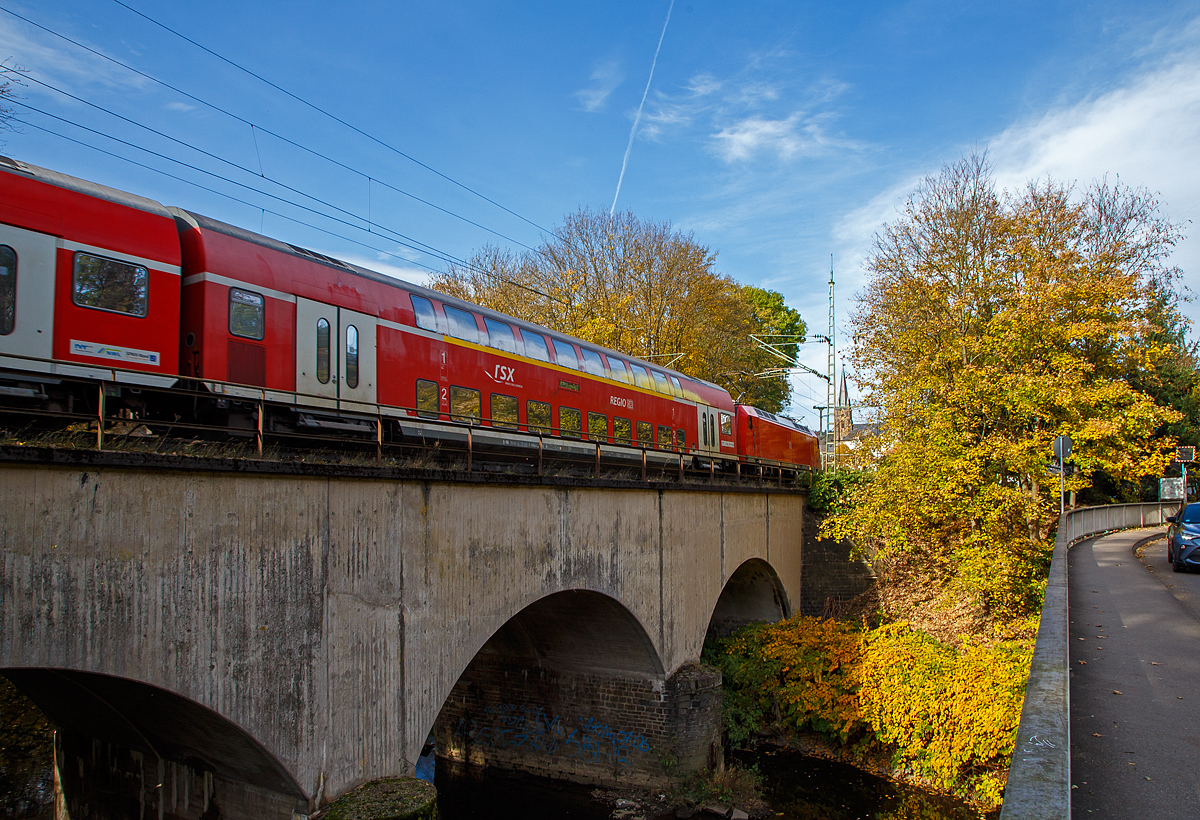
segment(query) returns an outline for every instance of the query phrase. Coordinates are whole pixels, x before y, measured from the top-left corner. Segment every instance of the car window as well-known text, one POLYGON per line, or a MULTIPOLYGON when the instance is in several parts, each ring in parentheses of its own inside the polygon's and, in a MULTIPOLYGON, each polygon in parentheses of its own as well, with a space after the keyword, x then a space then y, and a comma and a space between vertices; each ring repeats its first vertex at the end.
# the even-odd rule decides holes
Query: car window
POLYGON ((521 335, 524 341, 525 355, 531 358, 535 358, 549 363, 550 359, 548 348, 544 337, 539 334, 523 329, 521 329, 521 335))
POLYGON ((1200 504, 1189 504, 1185 509, 1183 513, 1179 518, 1180 522, 1192 524, 1200 523, 1200 504))
POLYGON ((578 361, 573 348, 569 343, 554 339, 553 344, 558 365, 566 368, 575 369, 579 369, 578 361))

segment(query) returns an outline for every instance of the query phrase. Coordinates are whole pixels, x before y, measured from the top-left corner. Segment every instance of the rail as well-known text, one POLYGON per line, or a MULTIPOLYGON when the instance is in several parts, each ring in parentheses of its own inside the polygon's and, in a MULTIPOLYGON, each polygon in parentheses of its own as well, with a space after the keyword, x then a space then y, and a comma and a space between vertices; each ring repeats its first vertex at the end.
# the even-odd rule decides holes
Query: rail
POLYGON ((0 365, 31 367, 30 371, 12 377, 30 386, 0 388, 0 430, 6 419, 41 419, 92 437, 95 451, 118 448, 142 437, 165 443, 170 436, 195 436, 215 440, 223 437, 252 442, 253 454, 261 458, 268 440, 287 448, 327 448, 373 455, 376 466, 399 459, 462 461, 468 473, 480 468, 481 456, 509 469, 529 468, 541 476, 551 469, 588 473, 597 478, 606 473, 626 473, 645 482, 651 479, 745 483, 799 490, 810 487, 813 473, 806 466, 753 457, 735 457, 669 442, 634 443, 607 432, 602 436, 586 430, 514 424, 482 415, 482 411, 446 418, 443 411, 431 419, 417 408, 348 401, 294 391, 285 392, 227 382, 164 377, 113 367, 72 367, 67 374, 61 362, 3 353, 0 365), (145 414, 112 409, 113 400, 125 390, 143 397, 156 393, 170 398, 234 404, 245 408, 245 424, 211 424, 169 413, 145 414), (32 406, 46 401, 41 383, 76 386, 68 406, 49 409, 32 406), (306 417, 330 416, 334 423, 279 429, 263 422, 283 413, 306 417), (405 434, 404 428, 417 428, 434 433, 428 440, 423 433, 405 434))
POLYGON ((1166 517, 1179 507, 1173 501, 1145 504, 1126 504, 1084 508, 1067 512, 1065 523, 1059 526, 1013 757, 1010 768, 1000 820, 1071 820, 1070 740, 1069 625, 1067 575, 1067 552, 1073 544, 1091 536, 1121 530, 1166 524, 1166 517))

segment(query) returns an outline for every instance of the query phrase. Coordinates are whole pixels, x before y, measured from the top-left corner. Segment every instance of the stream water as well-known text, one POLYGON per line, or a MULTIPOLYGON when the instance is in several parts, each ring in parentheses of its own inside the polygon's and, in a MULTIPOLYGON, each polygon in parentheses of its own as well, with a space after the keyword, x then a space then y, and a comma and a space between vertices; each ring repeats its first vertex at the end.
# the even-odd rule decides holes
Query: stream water
MULTIPOLYGON (((774 820, 982 820, 993 820, 999 812, 983 815, 964 802, 881 778, 846 765, 785 750, 765 750, 737 755, 742 766, 755 766, 762 776, 765 794, 774 820)), ((525 820, 529 817, 578 820, 608 820, 613 809, 591 798, 591 788, 536 777, 464 772, 439 764, 434 780, 439 792, 440 820, 525 820)), ((664 810, 661 819, 676 816, 674 812, 664 810)), ((697 820, 712 818, 712 814, 695 814, 697 820)))

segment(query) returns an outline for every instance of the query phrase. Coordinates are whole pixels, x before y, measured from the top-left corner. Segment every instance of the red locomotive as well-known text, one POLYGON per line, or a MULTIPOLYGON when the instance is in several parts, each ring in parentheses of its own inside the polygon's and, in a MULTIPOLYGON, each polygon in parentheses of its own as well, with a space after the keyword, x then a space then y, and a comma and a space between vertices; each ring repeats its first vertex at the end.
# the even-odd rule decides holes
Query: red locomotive
POLYGON ((0 394, 36 399, 59 411, 76 398, 55 377, 85 377, 127 385, 164 387, 185 381, 211 393, 227 409, 226 423, 249 425, 254 401, 288 409, 270 420, 283 429, 374 430, 380 418, 403 438, 461 438, 469 428, 478 441, 501 447, 547 446, 562 451, 602 446, 608 459, 677 459, 682 452, 724 466, 746 461, 783 463, 804 470, 819 466, 816 439, 806 429, 764 411, 735 405, 727 392, 713 384, 347 263, 141 197, 0 157, 0 394))

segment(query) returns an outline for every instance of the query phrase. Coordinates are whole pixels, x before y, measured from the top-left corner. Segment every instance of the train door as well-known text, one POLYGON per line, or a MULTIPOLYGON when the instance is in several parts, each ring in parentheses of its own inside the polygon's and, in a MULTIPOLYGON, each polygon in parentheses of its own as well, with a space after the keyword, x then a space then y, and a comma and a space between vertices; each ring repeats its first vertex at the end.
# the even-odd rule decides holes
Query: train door
POLYGON ((298 393, 309 394, 306 400, 315 405, 333 408, 355 409, 355 404, 365 405, 359 409, 373 411, 377 396, 376 383, 376 356, 377 320, 373 317, 346 309, 297 297, 296 306, 296 388, 298 393))
POLYGON ((698 417, 698 428, 697 445, 702 452, 719 452, 719 447, 717 439, 717 413, 712 407, 700 403, 697 407, 698 417))
MULTIPOLYGON (((57 245, 55 237, 0 224, 0 354, 9 353, 49 360, 53 353, 54 291, 57 245)), ((23 370, 50 370, 50 364, 11 361, 12 365, 23 370)))

